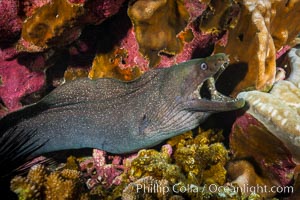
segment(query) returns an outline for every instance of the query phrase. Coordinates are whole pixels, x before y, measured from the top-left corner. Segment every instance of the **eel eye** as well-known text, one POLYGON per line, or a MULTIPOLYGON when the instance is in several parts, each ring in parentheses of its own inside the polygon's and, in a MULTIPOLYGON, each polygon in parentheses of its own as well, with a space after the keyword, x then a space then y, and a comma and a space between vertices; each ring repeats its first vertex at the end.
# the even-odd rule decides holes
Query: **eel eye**
POLYGON ((203 70, 207 70, 208 68, 207 64, 205 63, 201 63, 200 68, 203 70))

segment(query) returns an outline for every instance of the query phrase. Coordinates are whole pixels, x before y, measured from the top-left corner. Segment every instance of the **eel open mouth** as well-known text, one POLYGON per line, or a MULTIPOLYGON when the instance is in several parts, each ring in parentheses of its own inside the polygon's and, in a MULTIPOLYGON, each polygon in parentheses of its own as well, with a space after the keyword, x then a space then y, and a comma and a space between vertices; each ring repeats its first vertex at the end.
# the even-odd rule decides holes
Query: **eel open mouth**
POLYGON ((220 76, 222 74, 229 64, 230 63, 224 63, 220 68, 217 73, 207 79, 199 85, 196 91, 194 91, 194 95, 196 95, 197 99, 203 101, 201 102, 206 102, 205 104, 209 105, 216 106, 215 110, 229 110, 236 109, 240 108, 244 106, 245 102, 243 99, 236 98, 232 98, 224 95, 217 90, 215 84, 218 79, 220 76))

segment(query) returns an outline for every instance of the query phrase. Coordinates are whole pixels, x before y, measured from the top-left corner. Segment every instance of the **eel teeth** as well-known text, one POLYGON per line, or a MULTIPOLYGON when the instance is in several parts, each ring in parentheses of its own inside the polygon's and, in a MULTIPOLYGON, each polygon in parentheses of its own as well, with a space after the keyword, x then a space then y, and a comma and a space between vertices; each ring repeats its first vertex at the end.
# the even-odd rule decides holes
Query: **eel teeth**
POLYGON ((234 101, 235 99, 229 97, 222 94, 218 91, 217 90, 215 86, 215 79, 212 77, 210 77, 207 81, 208 89, 209 91, 211 96, 211 100, 214 101, 221 101, 223 102, 234 101))
POLYGON ((217 80, 228 65, 228 63, 224 63, 220 68, 218 72, 212 77, 210 77, 205 81, 199 85, 195 91, 193 92, 193 96, 199 99, 204 99, 213 101, 226 102, 233 102, 238 100, 239 99, 229 97, 224 95, 218 91, 217 90, 215 84, 216 80, 217 80), (201 94, 201 90, 203 86, 206 87, 207 90, 206 95, 201 94), (210 97, 207 97, 208 96, 210 97))

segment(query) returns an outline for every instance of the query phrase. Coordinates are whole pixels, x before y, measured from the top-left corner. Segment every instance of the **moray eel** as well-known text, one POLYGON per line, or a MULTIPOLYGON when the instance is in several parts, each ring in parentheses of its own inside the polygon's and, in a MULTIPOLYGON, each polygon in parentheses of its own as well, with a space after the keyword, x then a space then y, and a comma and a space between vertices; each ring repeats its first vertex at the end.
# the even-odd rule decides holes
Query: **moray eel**
MULTIPOLYGON (((206 119, 211 113, 238 109, 244 106, 244 101, 240 99, 234 99, 224 96, 215 89, 214 81, 230 62, 226 54, 217 54, 203 59, 195 59, 166 68, 156 69, 148 71, 138 79, 130 82, 123 82, 118 80, 106 78, 91 80, 87 78, 78 79, 67 83, 57 88, 37 103, 5 116, 0 122, 2 140, 6 132, 17 133, 23 131, 35 133, 27 140, 39 148, 34 148, 34 155, 60 150, 84 148, 98 148, 111 153, 122 154, 153 146, 169 138, 180 134, 196 127, 206 119), (211 98, 201 97, 200 90, 204 85, 208 87, 211 98)), ((19 138, 19 142, 23 140, 19 138)))

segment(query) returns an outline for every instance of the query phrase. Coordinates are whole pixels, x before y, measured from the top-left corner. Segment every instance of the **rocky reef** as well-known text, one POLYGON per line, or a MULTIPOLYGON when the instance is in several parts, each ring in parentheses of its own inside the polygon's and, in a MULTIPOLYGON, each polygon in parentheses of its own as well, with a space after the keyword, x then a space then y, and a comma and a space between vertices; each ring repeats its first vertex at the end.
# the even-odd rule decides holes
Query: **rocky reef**
MULTIPOLYGON (((14 60, 18 62, 25 52, 27 63, 34 62, 39 52, 44 58, 43 64, 38 68, 32 68, 27 64, 23 65, 33 73, 37 71, 42 73, 47 72, 43 86, 33 86, 35 82, 29 85, 36 88, 26 92, 22 92, 16 97, 8 90, 10 83, 6 83, 4 77, 2 83, 6 88, 0 95, 3 104, 1 113, 11 112, 26 104, 32 103, 38 99, 23 100, 28 95, 43 90, 41 96, 64 82, 78 77, 87 76, 91 78, 112 77, 124 80, 131 80, 137 78, 144 72, 154 67, 167 67, 193 58, 208 56, 214 52, 224 52, 230 55, 232 67, 237 71, 237 79, 225 86, 233 96, 244 89, 254 88, 262 90, 269 89, 275 80, 276 65, 275 60, 294 44, 294 40, 298 33, 298 1, 292 1, 287 3, 274 1, 229 1, 166 0, 154 1, 129 1, 121 0, 117 1, 103 0, 92 1, 86 0, 77 1, 61 0, 28 0, 20 1, 1 2, 0 9, 6 15, 0 20, 1 63, 14 60), (11 98, 18 106, 12 106, 4 99, 11 98)), ((0 76, 7 76, 8 72, 2 70, 0 76)))
MULTIPOLYGON (((227 150, 221 142, 223 140, 222 131, 212 131, 214 130, 200 131, 194 136, 192 132, 188 132, 182 135, 169 140, 166 144, 162 146, 160 151, 153 149, 141 150, 136 154, 126 156, 110 155, 103 151, 99 150, 93 150, 93 157, 85 157, 81 158, 69 157, 65 164, 61 164, 56 167, 50 166, 36 165, 32 167, 26 177, 16 176, 11 182, 11 189, 18 195, 19 199, 55 199, 59 197, 61 199, 89 199, 93 198, 110 199, 160 199, 206 199, 210 198, 219 199, 234 199, 242 197, 240 193, 229 187, 217 191, 213 191, 208 189, 210 185, 216 186, 223 186, 226 182, 226 173, 225 166, 229 158, 227 150)), ((254 194, 250 194, 249 198, 259 199, 259 195, 254 194)), ((246 195, 242 198, 248 198, 246 195)))
POLYGON ((231 63, 243 64, 243 63, 248 65, 248 69, 246 74, 242 81, 237 86, 234 91, 236 93, 246 88, 248 88, 263 90, 268 90, 274 82, 276 67, 276 53, 283 49, 288 45, 294 45, 294 40, 300 31, 299 25, 295 25, 295 19, 299 16, 295 13, 299 12, 299 1, 291 1, 287 2, 281 1, 241 0, 242 1, 237 1, 241 7, 238 22, 234 28, 228 28, 228 33, 227 44, 223 46, 216 46, 215 52, 224 52, 230 55, 231 63))
MULTIPOLYGON (((215 85, 222 89, 229 95, 244 98, 248 103, 249 109, 233 120, 232 128, 226 134, 213 130, 190 132, 174 138, 166 142, 161 149, 145 149, 131 155, 111 155, 101 150, 93 150, 92 156, 82 158, 72 157, 62 166, 53 168, 39 165, 32 168, 26 177, 18 176, 11 181, 11 189, 22 199, 54 199, 60 195, 65 199, 88 199, 97 198, 118 199, 234 199, 241 198, 255 199, 287 196, 291 193, 277 192, 261 192, 257 194, 250 192, 236 192, 235 187, 252 186, 280 187, 293 186, 299 189, 300 136, 300 50, 293 47, 298 43, 297 36, 300 31, 300 1, 249 0, 72 0, 2 0, 0 4, 0 44, 0 117, 36 102, 56 87, 80 77, 88 77, 92 79, 107 77, 128 81, 135 79, 148 70, 166 67, 195 58, 204 57, 221 52, 230 55, 230 65, 215 85), (208 191, 208 185, 227 186, 232 185, 219 192, 208 191), (139 183, 143 185, 143 193, 136 192, 139 183), (150 192, 152 185, 158 185, 157 192, 150 192), (224 145, 223 137, 229 141, 229 146, 224 145), (187 189, 191 190, 182 192, 180 188, 187 189)), ((299 194, 295 192, 292 197, 296 199, 299 194)))
POLYGON ((253 116, 258 120, 273 134, 283 142, 293 155, 293 158, 295 162, 299 163, 300 159, 300 141, 300 118, 299 114, 300 90, 299 86, 300 60, 300 50, 295 48, 294 48, 289 51, 288 56, 290 61, 289 65, 291 70, 288 78, 284 80, 280 80, 276 82, 270 92, 266 93, 257 91, 244 92, 239 94, 239 96, 244 98, 248 101, 250 108, 247 112, 253 116))
MULTIPOLYGON (((249 105, 247 112, 236 120, 233 127, 230 139, 231 143, 231 149, 237 162, 231 163, 231 169, 229 173, 233 176, 233 179, 241 185, 243 184, 256 185, 256 184, 273 186, 273 185, 284 186, 291 185, 294 178, 299 173, 296 166, 299 166, 299 154, 300 150, 299 139, 300 133, 299 124, 300 120, 299 115, 300 89, 299 91, 300 50, 296 48, 292 48, 287 55, 289 68, 287 78, 277 81, 272 88, 269 93, 258 91, 241 92, 238 96, 246 99, 249 105), (261 170, 259 175, 254 169, 248 161, 249 160, 261 170)), ((263 194, 267 196, 272 196, 272 194, 263 194)))

